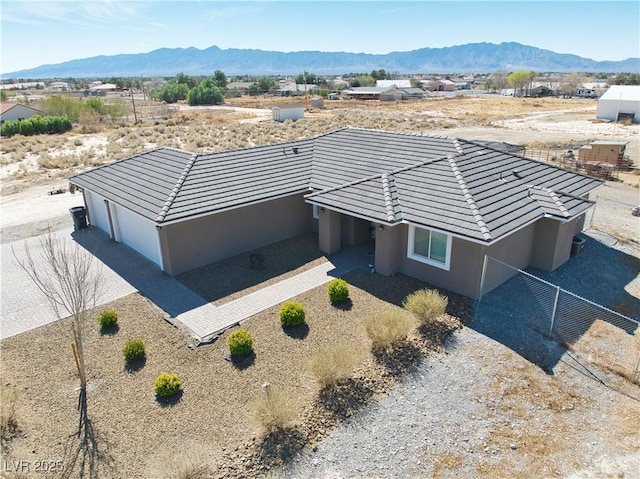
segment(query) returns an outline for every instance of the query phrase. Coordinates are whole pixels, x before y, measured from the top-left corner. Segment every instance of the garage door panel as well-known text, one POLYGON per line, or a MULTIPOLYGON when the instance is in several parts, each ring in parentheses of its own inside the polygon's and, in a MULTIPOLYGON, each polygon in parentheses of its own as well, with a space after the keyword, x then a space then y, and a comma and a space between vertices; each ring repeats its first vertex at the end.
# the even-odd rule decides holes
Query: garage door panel
POLYGON ((89 214, 90 221, 92 225, 100 229, 109 235, 111 235, 105 202, 105 198, 95 193, 86 190, 84 192, 86 204, 89 214))
POLYGON ((155 264, 161 267, 161 259, 158 235, 155 224, 147 219, 121 206, 116 205, 112 203, 111 205, 117 241, 124 243, 144 256, 155 264))

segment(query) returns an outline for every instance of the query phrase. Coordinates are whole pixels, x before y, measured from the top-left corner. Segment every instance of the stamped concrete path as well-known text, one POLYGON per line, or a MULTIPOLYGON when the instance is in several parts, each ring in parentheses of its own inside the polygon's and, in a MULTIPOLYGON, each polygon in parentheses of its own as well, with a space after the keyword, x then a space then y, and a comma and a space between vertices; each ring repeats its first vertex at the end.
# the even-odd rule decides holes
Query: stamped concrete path
MULTIPOLYGON (((105 234, 94 228, 74 232, 71 228, 53 233, 58 240, 74 242, 96 255, 95 267, 102 267, 106 285, 98 305, 109 302, 137 291, 162 309, 171 321, 186 328, 197 343, 211 341, 227 329, 266 309, 323 284, 354 269, 367 266, 367 255, 361 250, 348 250, 333 257, 328 261, 307 271, 220 306, 210 303, 124 245, 113 241, 105 234)), ((24 240, 2 245, 2 261, 0 271, 2 293, 0 297, 0 338, 6 338, 49 323, 58 319, 50 309, 44 297, 17 264, 12 252, 24 257, 24 240)), ((26 240, 35 257, 39 257, 40 236, 26 240)))

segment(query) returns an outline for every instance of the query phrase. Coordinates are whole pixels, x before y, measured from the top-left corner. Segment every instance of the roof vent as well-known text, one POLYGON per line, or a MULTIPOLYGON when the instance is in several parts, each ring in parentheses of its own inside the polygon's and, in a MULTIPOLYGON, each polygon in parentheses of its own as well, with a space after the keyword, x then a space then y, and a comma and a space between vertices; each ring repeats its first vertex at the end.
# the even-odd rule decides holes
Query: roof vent
POLYGON ((298 147, 293 147, 292 149, 294 154, 298 154, 299 150, 298 147))
POLYGON ((513 172, 513 174, 516 178, 521 179, 522 179, 523 176, 522 175, 517 169, 514 169, 513 172))

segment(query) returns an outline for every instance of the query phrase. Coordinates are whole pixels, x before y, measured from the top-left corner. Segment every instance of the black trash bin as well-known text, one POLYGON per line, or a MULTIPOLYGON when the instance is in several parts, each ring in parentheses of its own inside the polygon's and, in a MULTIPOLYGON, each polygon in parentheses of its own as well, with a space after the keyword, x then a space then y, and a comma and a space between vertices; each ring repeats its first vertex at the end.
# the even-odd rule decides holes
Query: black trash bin
POLYGON ((72 216, 74 224, 74 230, 78 230, 87 228, 87 219, 86 208, 82 206, 77 207, 73 207, 69 210, 72 216))
POLYGON ((572 243, 571 252, 571 256, 577 256, 581 254, 582 254, 586 240, 577 236, 574 236, 572 243))

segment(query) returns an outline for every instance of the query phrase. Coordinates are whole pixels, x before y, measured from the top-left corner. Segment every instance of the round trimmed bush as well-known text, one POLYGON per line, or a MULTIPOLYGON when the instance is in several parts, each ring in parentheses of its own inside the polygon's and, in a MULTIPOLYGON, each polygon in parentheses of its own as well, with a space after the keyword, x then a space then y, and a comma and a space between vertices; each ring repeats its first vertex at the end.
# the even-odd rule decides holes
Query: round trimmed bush
POLYGON ((127 342, 123 348, 122 352, 127 362, 132 362, 139 361, 145 357, 145 346, 142 340, 136 339, 138 340, 132 340, 127 342))
POLYGON ((305 318, 305 312, 303 306, 296 302, 290 301, 284 303, 279 312, 280 319, 282 326, 286 327, 295 326, 299 326, 304 322, 305 318))
POLYGON ((229 335, 227 342, 231 355, 240 356, 245 356, 251 354, 253 350, 253 341, 251 335, 247 330, 243 329, 238 329, 229 335))
POLYGON ((110 310, 101 312, 98 318, 99 327, 104 330, 109 329, 114 329, 117 325, 118 315, 116 311, 110 310))
POLYGON ((332 303, 338 303, 346 301, 349 297, 349 291, 347 282, 344 279, 337 278, 330 281, 327 286, 327 290, 329 298, 332 303))
POLYGON ((168 398, 175 395, 181 390, 182 384, 182 380, 177 374, 173 373, 163 372, 155 378, 154 390, 157 397, 162 398, 168 398))

